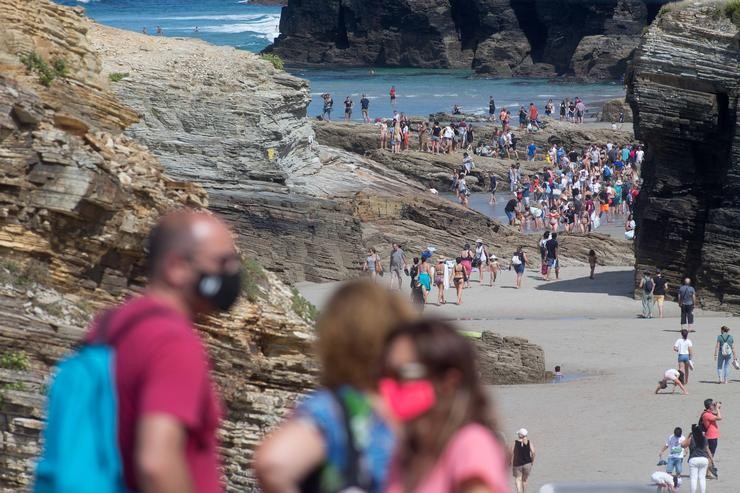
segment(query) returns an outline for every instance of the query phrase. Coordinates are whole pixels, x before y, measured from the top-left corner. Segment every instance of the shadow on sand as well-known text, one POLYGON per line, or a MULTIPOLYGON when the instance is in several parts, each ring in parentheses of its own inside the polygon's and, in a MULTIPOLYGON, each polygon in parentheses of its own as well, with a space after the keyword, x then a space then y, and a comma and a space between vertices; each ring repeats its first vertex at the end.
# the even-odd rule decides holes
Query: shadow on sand
POLYGON ((539 290, 579 293, 594 293, 607 294, 611 296, 621 296, 633 298, 633 285, 634 275, 632 271, 627 270, 625 271, 619 271, 596 273, 593 280, 586 277, 571 280, 551 281, 535 288, 539 290))

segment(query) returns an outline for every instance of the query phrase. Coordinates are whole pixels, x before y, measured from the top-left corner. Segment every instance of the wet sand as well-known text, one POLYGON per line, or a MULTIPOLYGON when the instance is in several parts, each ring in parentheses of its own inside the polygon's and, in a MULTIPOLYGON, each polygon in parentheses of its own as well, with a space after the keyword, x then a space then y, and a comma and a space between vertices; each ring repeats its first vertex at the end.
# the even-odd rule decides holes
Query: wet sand
MULTIPOLYGON (((578 377, 560 384, 497 386, 492 388, 503 431, 510 441, 519 427, 526 427, 537 450, 529 491, 536 492, 542 484, 554 481, 590 480, 629 481, 648 484, 651 473, 657 469, 658 451, 675 426, 683 427, 686 434, 699 415, 704 398, 711 397, 724 402, 717 457, 720 479, 708 481, 708 493, 737 493, 740 489, 740 470, 736 466, 740 458, 740 372, 732 371, 729 385, 718 385, 713 354, 714 342, 722 324, 730 326, 736 338, 740 329, 734 318, 724 314, 696 311, 697 332, 689 335, 694 344, 696 371, 691 373, 687 396, 676 394, 654 395, 655 386, 665 370, 676 366, 676 357, 671 347, 679 335, 678 305, 667 301, 665 319, 640 319, 641 302, 631 297, 633 271, 628 268, 597 268, 596 280, 589 280, 583 267, 562 268, 560 281, 542 282, 537 272, 527 270, 522 290, 514 289, 514 272, 504 271, 493 288, 473 282, 473 287, 464 291, 463 305, 427 306, 427 314, 457 320, 461 329, 468 331, 493 330, 502 334, 522 336, 544 347, 548 369, 560 364, 564 374, 578 377)), ((298 287, 305 296, 320 307, 336 285, 302 283, 298 287)), ((688 464, 684 462, 684 484, 679 491, 688 492, 688 464)), ((451 289, 447 291, 448 302, 455 299, 451 289)), ((436 301, 436 291, 432 291, 430 300, 436 301)))

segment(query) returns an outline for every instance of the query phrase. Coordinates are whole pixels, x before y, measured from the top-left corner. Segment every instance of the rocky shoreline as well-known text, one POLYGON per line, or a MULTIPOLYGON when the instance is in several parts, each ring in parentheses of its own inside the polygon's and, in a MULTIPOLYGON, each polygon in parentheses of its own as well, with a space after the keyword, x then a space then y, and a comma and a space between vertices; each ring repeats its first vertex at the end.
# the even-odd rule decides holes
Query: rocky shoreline
POLYGON ((607 0, 599 2, 584 0, 453 0, 444 5, 403 0, 366 2, 361 0, 330 1, 326 0, 289 0, 282 12, 279 36, 269 50, 281 56, 291 65, 308 67, 326 65, 356 67, 472 68, 477 74, 494 77, 550 77, 566 75, 582 80, 620 80, 645 28, 651 23, 666 0, 607 0))

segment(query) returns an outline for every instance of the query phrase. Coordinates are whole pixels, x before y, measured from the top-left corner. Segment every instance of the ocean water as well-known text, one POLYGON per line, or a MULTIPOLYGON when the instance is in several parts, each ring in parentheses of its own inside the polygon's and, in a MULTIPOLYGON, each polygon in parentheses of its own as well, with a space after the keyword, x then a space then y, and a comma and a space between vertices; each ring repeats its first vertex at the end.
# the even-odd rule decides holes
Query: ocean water
POLYGON ((235 0, 199 0, 195 1, 177 0, 56 0, 61 4, 71 6, 81 6, 85 8, 88 16, 101 23, 123 29, 140 32, 145 27, 149 34, 155 34, 157 25, 161 27, 165 36, 196 37, 217 45, 227 45, 255 52, 262 50, 279 34, 280 7, 270 6, 251 5, 247 2, 235 0))
MULTIPOLYGON (((563 98, 581 97, 595 114, 598 104, 606 100, 625 96, 623 87, 616 83, 583 84, 531 79, 475 79, 469 70, 442 70, 375 68, 372 74, 368 68, 342 69, 328 66, 320 69, 287 69, 292 73, 311 82, 312 103, 309 108, 309 116, 318 116, 322 110, 321 93, 330 92, 335 102, 333 118, 342 118, 344 97, 350 95, 356 104, 352 120, 360 120, 359 99, 364 92, 370 100, 370 117, 390 117, 394 110, 412 115, 422 116, 441 111, 451 112, 454 105, 460 105, 465 113, 487 114, 489 95, 494 97, 498 108, 505 106, 511 108, 515 118, 519 106, 535 102, 543 113, 545 104, 551 97, 556 104, 563 98), (391 84, 397 88, 397 101, 395 106, 391 106, 388 95, 391 84)), ((268 46, 279 33, 280 7, 253 5, 246 0, 57 0, 60 4, 84 7, 88 15, 100 23, 139 32, 145 27, 150 35, 155 33, 157 26, 162 26, 164 36, 196 37, 217 45, 226 45, 257 52, 268 46)))
POLYGON ((349 95, 354 101, 353 120, 360 120, 359 100, 364 93, 370 101, 370 118, 391 116, 394 110, 412 115, 423 116, 442 111, 451 112, 454 105, 459 105, 464 113, 487 115, 489 97, 493 95, 498 112, 502 106, 509 108, 516 120, 521 104, 527 109, 530 103, 535 103, 544 115, 544 105, 552 98, 557 110, 559 102, 565 98, 572 99, 577 96, 584 100, 591 114, 595 115, 598 106, 605 100, 624 97, 625 91, 621 84, 613 83, 590 84, 552 81, 540 79, 489 79, 473 78, 470 70, 444 70, 376 68, 372 72, 368 69, 293 69, 292 73, 311 82, 312 102, 309 108, 309 116, 317 116, 322 112, 323 104, 321 94, 329 92, 334 100, 333 119, 342 118, 344 110, 343 101, 349 95), (390 104, 389 91, 391 86, 395 86, 397 92, 395 105, 390 104))

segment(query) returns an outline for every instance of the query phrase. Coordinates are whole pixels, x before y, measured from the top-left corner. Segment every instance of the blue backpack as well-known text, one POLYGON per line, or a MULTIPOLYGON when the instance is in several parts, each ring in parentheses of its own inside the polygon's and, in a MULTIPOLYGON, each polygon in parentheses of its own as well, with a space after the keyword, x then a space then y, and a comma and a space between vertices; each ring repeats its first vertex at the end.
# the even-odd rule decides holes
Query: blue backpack
POLYGON ((37 493, 124 493, 128 491, 125 485, 118 441, 118 428, 116 384, 114 372, 115 364, 115 342, 146 318, 165 309, 158 308, 143 311, 116 325, 117 329, 111 339, 106 339, 114 311, 108 311, 103 316, 96 341, 83 345, 70 356, 59 364, 49 392, 46 427, 43 433, 43 453, 37 465, 33 491, 37 493))

